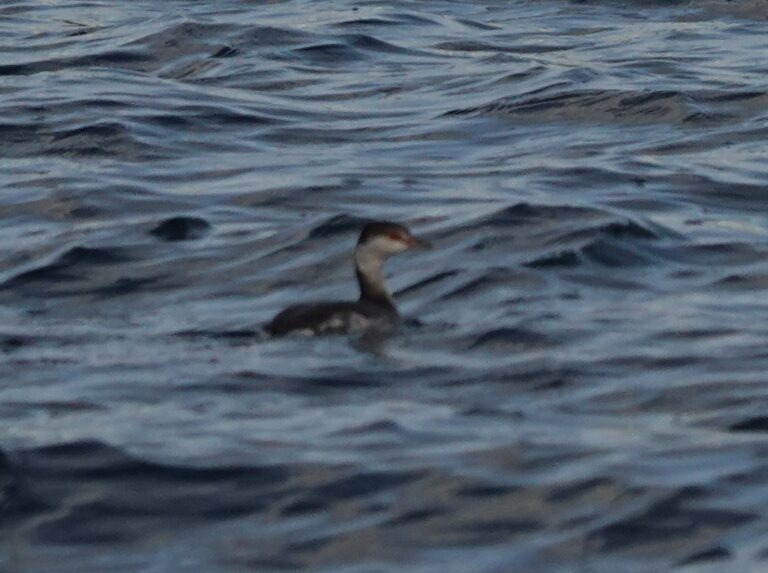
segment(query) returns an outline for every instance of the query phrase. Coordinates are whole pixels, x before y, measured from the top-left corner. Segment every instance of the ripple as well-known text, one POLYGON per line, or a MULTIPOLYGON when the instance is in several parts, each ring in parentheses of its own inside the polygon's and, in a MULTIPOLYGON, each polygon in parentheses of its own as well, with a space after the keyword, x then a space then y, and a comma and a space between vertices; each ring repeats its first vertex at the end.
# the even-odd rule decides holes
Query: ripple
POLYGON ((768 431, 768 417, 762 416, 755 417, 751 417, 735 423, 728 427, 731 432, 764 432, 768 431))
POLYGON ((211 230, 211 225, 204 219, 198 217, 180 216, 176 216, 162 221, 150 231, 150 234, 164 241, 173 242, 195 240, 204 237, 211 230))
POLYGON ((525 266, 533 268, 545 269, 552 268, 570 268, 578 266, 582 260, 578 254, 572 251, 565 251, 554 254, 541 256, 525 263, 525 266))
POLYGON ((161 465, 134 459, 117 450, 96 442, 77 442, 40 448, 25 453, 23 465, 16 466, 13 470, 24 477, 24 492, 33 493, 38 503, 27 511, 65 504, 69 507, 65 515, 41 522, 36 528, 36 534, 46 542, 65 543, 106 543, 131 541, 143 537, 142 528, 152 527, 150 516, 177 516, 182 522, 192 519, 207 519, 251 513, 262 506, 261 491, 278 485, 287 475, 287 469, 276 467, 237 467, 201 468, 161 465), (135 479, 153 486, 140 493, 136 489, 122 488, 118 485, 135 479), (78 490, 87 484, 93 487, 102 483, 101 493, 94 497, 84 497, 78 490), (215 484, 216 493, 205 486, 215 484))
POLYGON ((679 92, 655 91, 641 93, 589 90, 544 95, 537 93, 511 99, 505 98, 480 106, 449 111, 448 116, 490 116, 520 119, 541 122, 564 121, 620 123, 640 125, 650 123, 680 124, 692 121, 700 121, 703 116, 698 115, 695 109, 695 101, 687 94, 679 92))
POLYGON ((353 232, 358 232, 367 221, 361 218, 350 216, 345 214, 341 214, 332 217, 313 227, 310 231, 308 237, 310 239, 319 239, 337 236, 340 234, 347 234, 353 232))
POLYGON ((484 218, 481 224, 494 226, 519 225, 535 222, 547 219, 552 220, 579 217, 591 217, 597 213, 587 209, 565 205, 558 205, 554 206, 544 205, 534 205, 527 203, 519 203, 499 210, 484 218))
POLYGON ((12 289, 21 287, 30 283, 45 282, 54 283, 75 280, 90 268, 125 262, 129 260, 119 249, 93 248, 87 247, 75 247, 60 255, 51 263, 19 274, 5 281, 1 286, 6 289, 12 289))
POLYGON ((362 34, 345 36, 345 39, 349 44, 363 50, 385 54, 410 54, 415 52, 384 41, 373 36, 362 34))
POLYGON ((129 128, 119 123, 100 123, 52 133, 51 143, 41 150, 44 153, 59 155, 63 154, 70 155, 113 157, 130 157, 134 160, 139 160, 149 155, 148 151, 145 146, 136 139, 129 128))
POLYGON ((364 55, 358 50, 344 42, 328 42, 297 48, 293 51, 301 60, 312 64, 337 65, 343 62, 356 62, 364 59, 364 55))
POLYGON ((335 26, 344 28, 349 27, 368 27, 391 26, 399 25, 400 23, 395 20, 370 17, 372 18, 354 18, 336 23, 335 26))
POLYGON ((479 337, 472 344, 470 348, 473 349, 481 348, 497 350, 519 348, 523 349, 547 347, 552 345, 552 341, 548 337, 530 329, 513 327, 506 327, 488 331, 479 337))
POLYGON ((751 521, 755 516, 743 512, 697 507, 707 495, 701 488, 689 487, 680 490, 659 500, 648 503, 634 515, 613 524, 604 527, 593 535, 593 542, 599 542, 604 550, 613 552, 627 549, 639 550, 657 545, 669 545, 673 547, 682 538, 702 544, 710 540, 717 531, 751 521))
POLYGON ((720 546, 716 546, 693 554, 677 563, 681 567, 705 563, 718 562, 730 559, 733 557, 732 553, 726 548, 720 546))

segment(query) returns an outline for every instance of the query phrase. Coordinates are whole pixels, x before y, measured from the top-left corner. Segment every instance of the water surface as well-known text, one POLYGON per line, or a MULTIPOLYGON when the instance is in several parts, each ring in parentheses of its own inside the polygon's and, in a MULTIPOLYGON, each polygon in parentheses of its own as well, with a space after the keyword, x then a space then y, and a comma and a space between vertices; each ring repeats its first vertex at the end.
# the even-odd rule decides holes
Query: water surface
POLYGON ((624 572, 760 570, 768 554, 768 385, 768 290, 766 10, 761 2, 306 1, 104 2, 5 2, 0 9, 0 523, 0 570, 12 572, 191 571, 434 572, 624 572), (407 324, 391 338, 348 337, 263 339, 258 327, 286 305, 306 298, 355 297, 350 254, 360 227, 369 217, 402 221, 437 244, 437 250, 399 257, 387 267, 407 324))

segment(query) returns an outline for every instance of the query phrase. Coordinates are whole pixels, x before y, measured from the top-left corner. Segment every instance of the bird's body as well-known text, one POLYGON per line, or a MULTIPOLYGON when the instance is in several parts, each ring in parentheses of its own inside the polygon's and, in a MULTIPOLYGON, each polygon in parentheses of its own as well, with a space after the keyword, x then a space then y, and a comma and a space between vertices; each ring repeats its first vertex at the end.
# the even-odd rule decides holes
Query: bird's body
POLYGON ((383 264, 389 256, 420 246, 427 246, 426 242, 416 238, 403 225, 387 222, 372 222, 363 228, 355 250, 355 268, 361 295, 357 301, 326 301, 293 305, 280 312, 266 325, 265 330, 274 337, 292 333, 312 334, 345 333, 372 329, 389 331, 399 323, 399 315, 393 300, 384 283, 383 264))
POLYGON ((269 334, 278 336, 294 332, 303 334, 344 333, 365 330, 369 328, 374 328, 384 330, 393 328, 399 320, 399 314, 395 311, 362 301, 349 302, 335 301, 322 301, 313 303, 292 305, 281 312, 268 325, 269 334))

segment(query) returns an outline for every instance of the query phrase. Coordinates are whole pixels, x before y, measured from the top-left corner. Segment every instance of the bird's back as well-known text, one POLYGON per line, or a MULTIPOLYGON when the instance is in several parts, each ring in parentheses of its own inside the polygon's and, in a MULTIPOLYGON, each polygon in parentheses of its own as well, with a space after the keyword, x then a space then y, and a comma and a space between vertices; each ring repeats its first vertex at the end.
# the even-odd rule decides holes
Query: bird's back
POLYGON ((279 336, 293 332, 312 334, 325 333, 344 333, 365 330, 371 328, 391 328, 399 319, 396 311, 363 301, 349 302, 341 302, 331 301, 293 305, 287 308, 274 317, 265 327, 266 332, 274 336, 279 336))

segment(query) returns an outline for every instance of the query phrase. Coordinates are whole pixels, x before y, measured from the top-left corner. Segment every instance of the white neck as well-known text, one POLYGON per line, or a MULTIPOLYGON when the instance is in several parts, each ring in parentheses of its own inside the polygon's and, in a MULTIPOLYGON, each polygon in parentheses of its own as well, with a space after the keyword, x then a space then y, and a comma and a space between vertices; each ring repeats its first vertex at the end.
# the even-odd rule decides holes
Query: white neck
POLYGON ((358 280, 360 284, 361 298, 383 299, 393 306, 393 302, 386 288, 384 281, 383 267, 386 257, 381 251, 367 244, 357 246, 354 253, 355 265, 358 276, 358 280))

